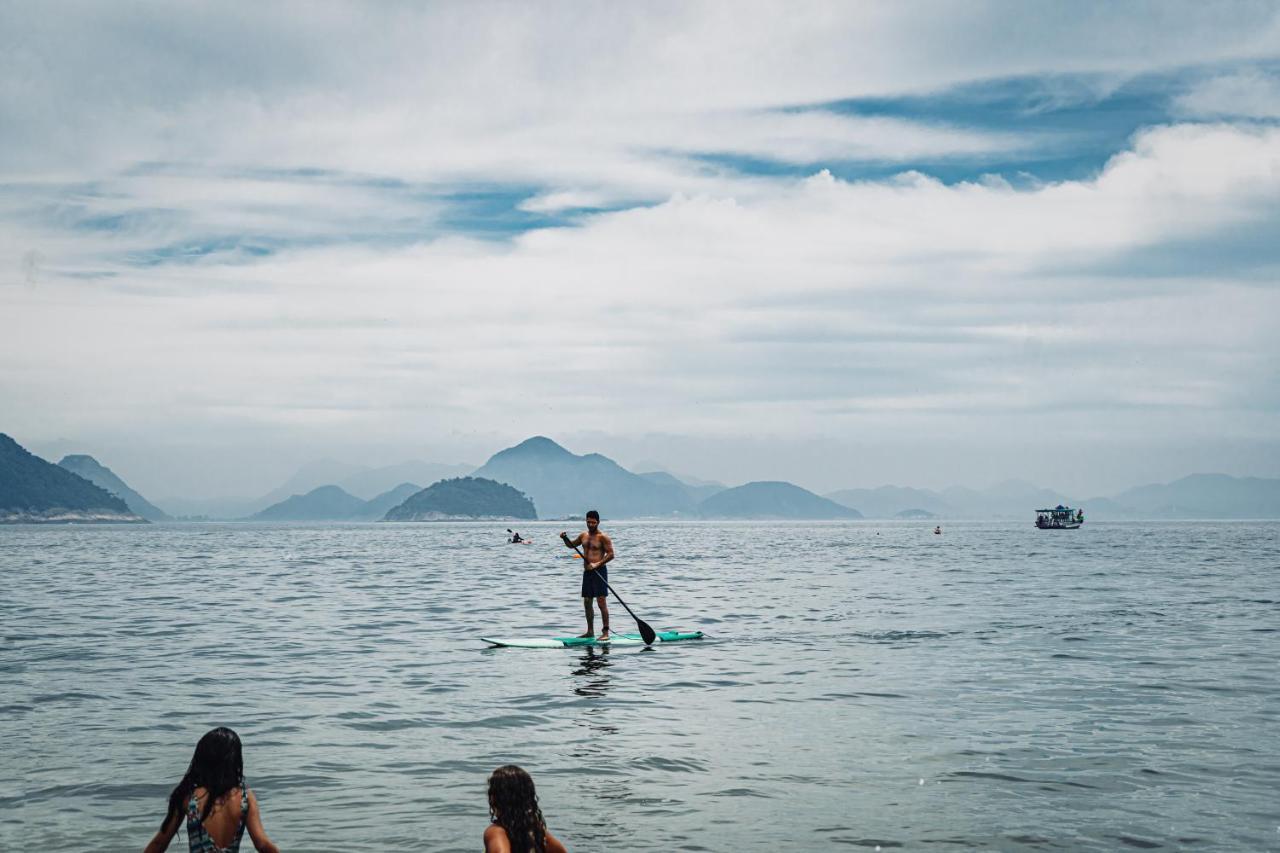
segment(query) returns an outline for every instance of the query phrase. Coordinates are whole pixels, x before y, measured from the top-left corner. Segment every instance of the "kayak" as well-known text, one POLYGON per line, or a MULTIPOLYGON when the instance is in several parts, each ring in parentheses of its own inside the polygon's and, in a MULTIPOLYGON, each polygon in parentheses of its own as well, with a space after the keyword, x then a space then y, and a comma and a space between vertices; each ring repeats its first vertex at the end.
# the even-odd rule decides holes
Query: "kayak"
MULTIPOLYGON (((493 638, 481 637, 482 641, 497 647, 528 648, 566 648, 582 646, 597 646, 644 645, 641 634, 613 634, 610 639, 602 642, 594 637, 583 638, 579 637, 551 638, 542 639, 534 638, 493 638)), ((657 642, 671 642, 704 638, 703 632, 699 631, 689 632, 666 631, 657 633, 657 642)))

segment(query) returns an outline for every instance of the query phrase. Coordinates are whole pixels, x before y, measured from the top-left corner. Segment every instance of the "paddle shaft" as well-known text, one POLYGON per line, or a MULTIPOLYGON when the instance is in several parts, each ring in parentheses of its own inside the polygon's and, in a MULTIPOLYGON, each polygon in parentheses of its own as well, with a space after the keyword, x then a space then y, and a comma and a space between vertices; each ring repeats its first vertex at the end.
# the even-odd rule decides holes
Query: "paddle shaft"
MULTIPOLYGON (((656 638, 656 634, 650 626, 634 614, 634 613, 626 603, 609 584, 607 580, 601 577, 607 589, 618 601, 635 621, 640 630, 642 637, 647 644, 652 642, 656 638)), ((584 567, 590 563, 576 545, 572 548, 584 562, 584 567)))

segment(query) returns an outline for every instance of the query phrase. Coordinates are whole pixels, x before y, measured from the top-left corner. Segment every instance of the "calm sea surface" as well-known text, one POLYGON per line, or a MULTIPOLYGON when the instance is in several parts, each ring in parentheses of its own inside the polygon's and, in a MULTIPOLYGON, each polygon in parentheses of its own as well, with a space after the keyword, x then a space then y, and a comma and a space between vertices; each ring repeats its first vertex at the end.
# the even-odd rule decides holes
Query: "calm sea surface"
MULTIPOLYGON (((706 641, 607 651, 486 649, 480 635, 555 636, 581 632, 580 567, 554 539, 563 524, 522 526, 533 547, 506 546, 504 525, 0 527, 0 850, 138 851, 151 836, 202 732, 221 724, 238 729, 269 834, 284 850, 478 850, 487 818, 485 777, 499 763, 520 763, 534 774, 549 827, 573 850, 824 850, 840 847, 924 850, 1280 849, 1280 523, 1088 524, 1081 530, 1039 532, 1028 523, 925 524, 606 524, 620 552, 610 579, 634 610, 656 628, 704 629, 706 641)), ((635 623, 614 603, 615 630, 635 623)))

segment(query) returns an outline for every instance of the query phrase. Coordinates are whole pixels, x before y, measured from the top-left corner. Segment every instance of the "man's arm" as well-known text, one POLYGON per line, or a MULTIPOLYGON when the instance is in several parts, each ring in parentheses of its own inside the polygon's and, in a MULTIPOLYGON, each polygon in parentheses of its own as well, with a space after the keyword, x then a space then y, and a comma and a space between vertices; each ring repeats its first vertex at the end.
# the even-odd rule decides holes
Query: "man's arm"
POLYGON ((568 538, 567 533, 562 531, 560 534, 561 539, 567 548, 573 548, 581 544, 583 539, 583 534, 579 533, 576 537, 571 540, 568 538))

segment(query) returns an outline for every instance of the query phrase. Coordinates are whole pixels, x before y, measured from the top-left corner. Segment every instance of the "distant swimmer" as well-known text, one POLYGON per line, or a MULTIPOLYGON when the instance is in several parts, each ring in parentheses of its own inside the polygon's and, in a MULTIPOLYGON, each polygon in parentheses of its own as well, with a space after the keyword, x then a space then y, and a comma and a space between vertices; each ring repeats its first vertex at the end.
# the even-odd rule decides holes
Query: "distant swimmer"
POLYGON ((143 853, 163 853, 185 820, 190 850, 238 850, 243 833, 247 830, 256 850, 265 853, 278 853, 278 848, 265 834, 256 797, 244 781, 241 743, 237 734, 230 729, 220 727, 207 732, 198 743, 185 775, 170 794, 167 813, 160 829, 146 847, 143 853))
POLYGON ((594 613, 592 604, 593 598, 600 610, 604 629, 598 640, 605 641, 610 640, 610 626, 607 602, 607 565, 615 556, 611 538, 599 530, 600 515, 596 510, 589 510, 585 519, 587 530, 571 540, 564 531, 560 535, 567 548, 573 548, 582 544, 584 553, 584 569, 581 588, 588 630, 579 638, 591 638, 594 634, 594 613))
POLYGON ((934 534, 941 534, 942 532, 941 528, 940 526, 936 526, 934 532, 934 534))
POLYGON ((488 795, 491 823, 483 835, 485 853, 567 853, 565 846, 547 830, 539 805, 534 784, 529 774, 518 765, 505 765, 494 770, 488 781, 488 795))

